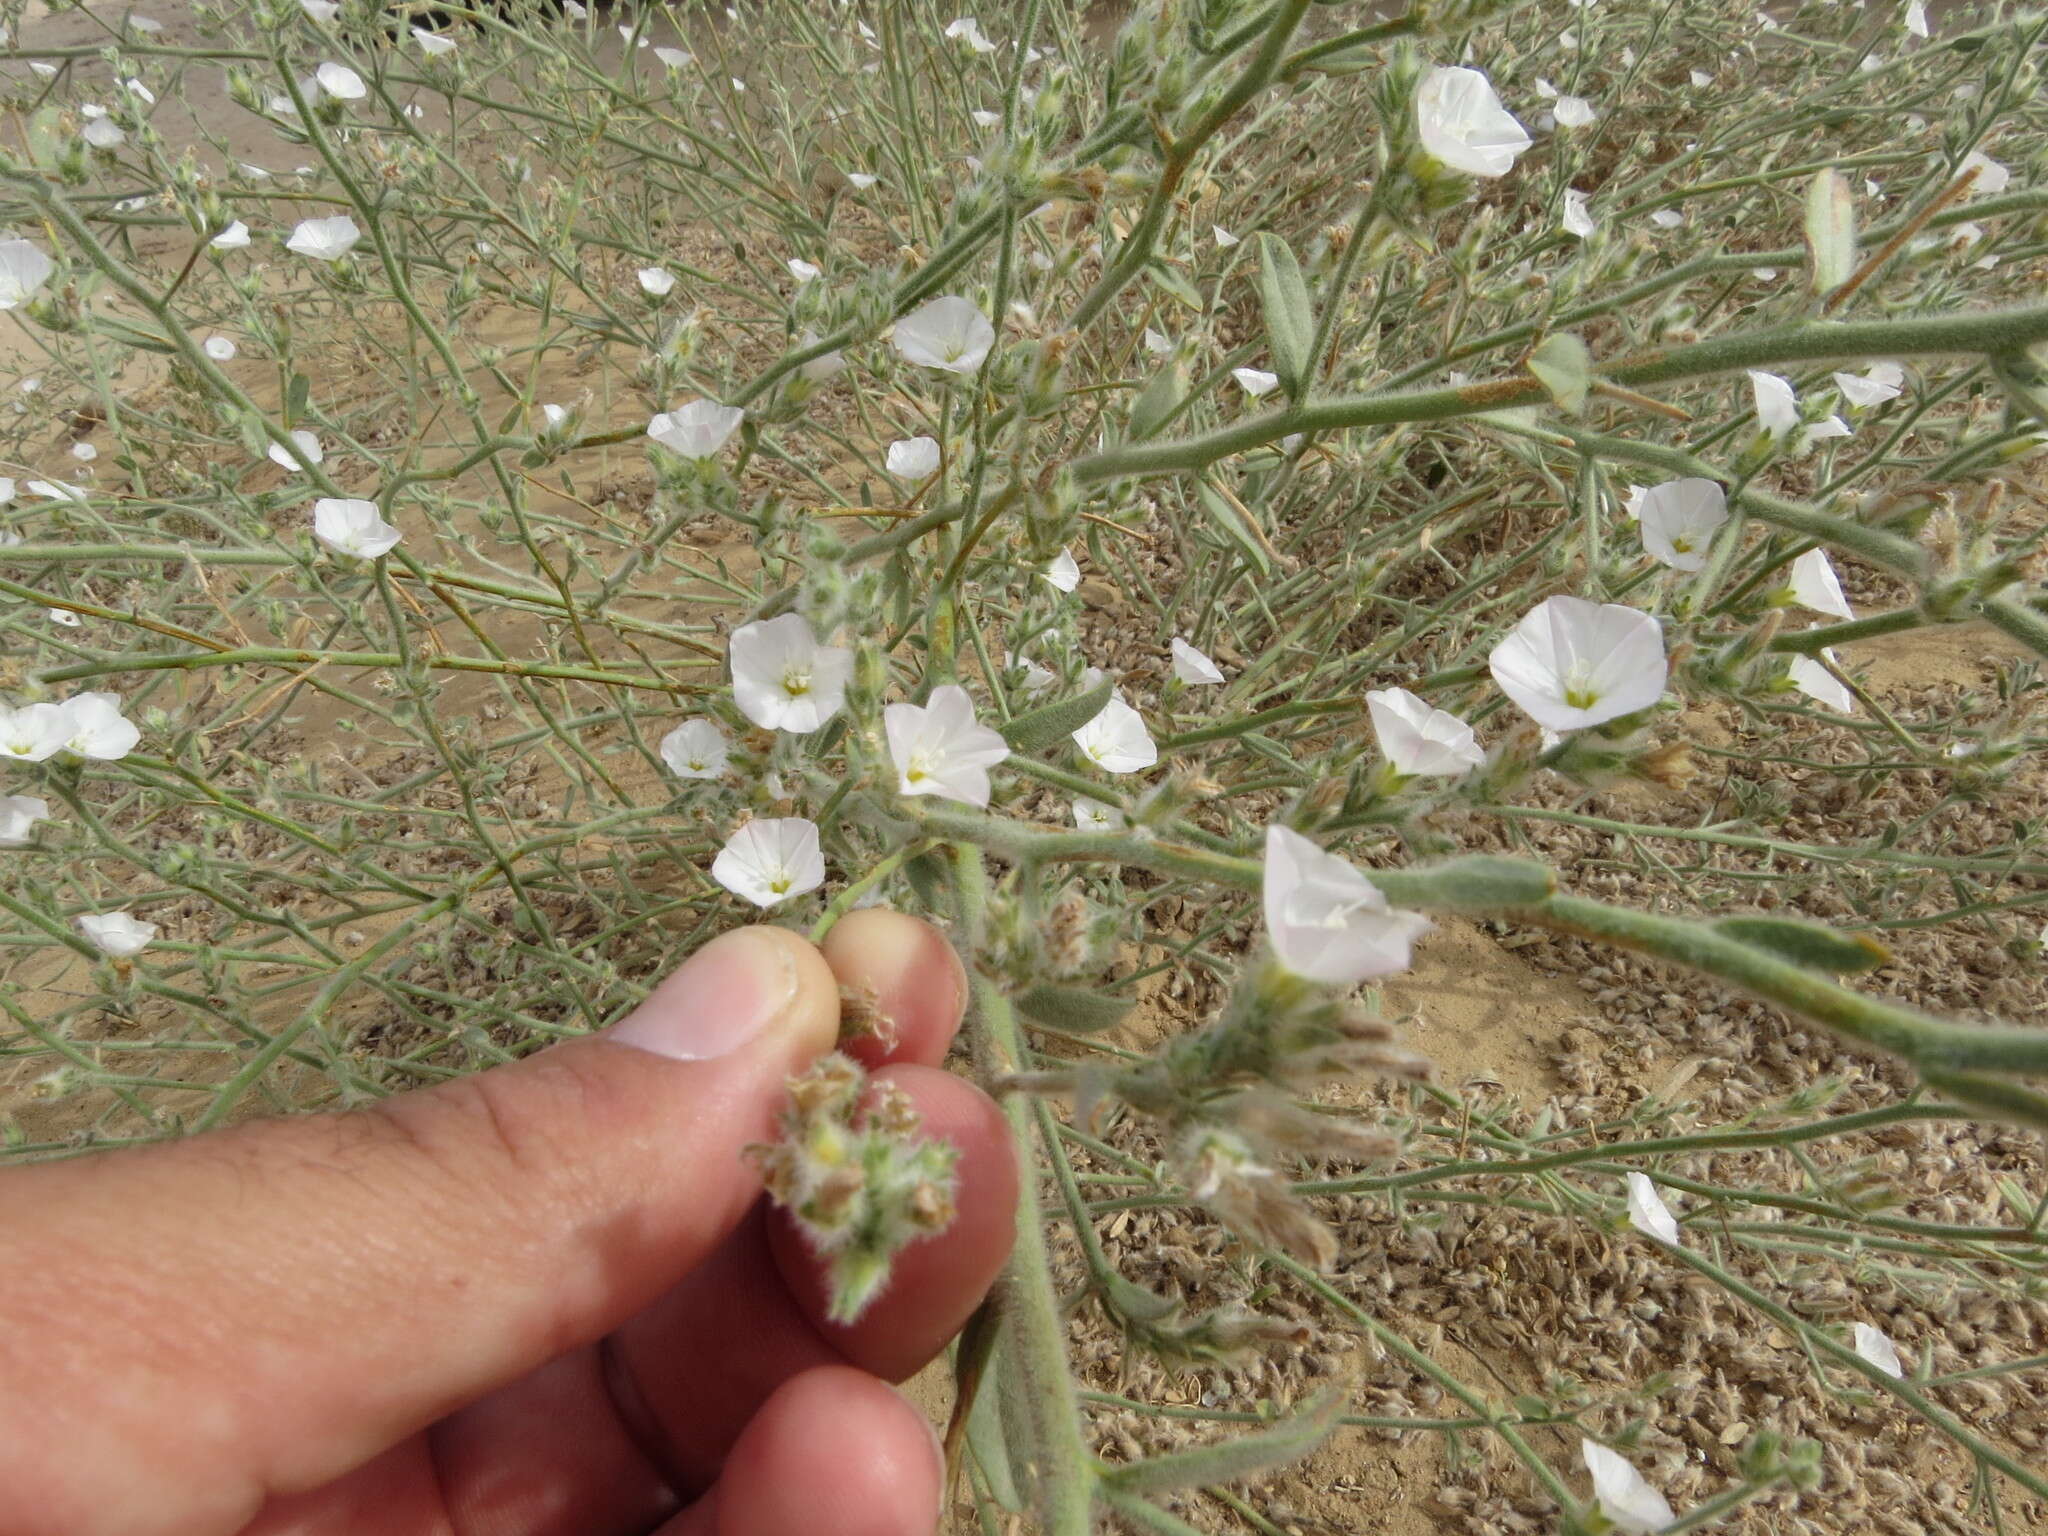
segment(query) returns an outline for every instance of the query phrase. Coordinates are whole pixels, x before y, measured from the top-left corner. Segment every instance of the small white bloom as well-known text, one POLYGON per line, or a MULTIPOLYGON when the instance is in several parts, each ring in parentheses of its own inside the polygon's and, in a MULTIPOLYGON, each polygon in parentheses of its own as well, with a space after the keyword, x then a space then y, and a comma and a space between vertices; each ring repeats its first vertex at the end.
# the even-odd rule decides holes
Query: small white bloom
POLYGON ((83 623, 80 615, 70 610, 59 608, 49 608, 46 616, 53 622, 65 627, 80 627, 83 623))
POLYGON ((336 62, 324 62, 315 71, 314 80, 320 91, 332 99, 343 101, 362 100, 368 93, 363 79, 352 69, 336 62))
POLYGON ((997 46, 983 34, 975 17, 963 15, 949 23, 944 30, 944 38, 963 41, 976 53, 985 54, 993 52, 997 46))
POLYGON ((316 23, 324 23, 330 21, 338 14, 340 7, 338 0, 299 0, 300 9, 310 19, 316 23))
POLYGON ((1433 158, 1455 171, 1482 178, 1500 177, 1512 169, 1516 157, 1530 146, 1531 140, 1520 124, 1504 109, 1485 75, 1467 67, 1436 67, 1424 79, 1416 95, 1416 117, 1422 148, 1433 158))
POLYGON ((1062 593, 1072 593, 1078 586, 1082 576, 1077 562, 1068 550, 1062 549, 1043 574, 1044 579, 1062 593))
POLYGON ((1257 399, 1272 391, 1279 382, 1277 374, 1248 367, 1232 369, 1232 376, 1249 397, 1257 399))
POLYGON ((55 271, 54 263, 27 239, 0 239, 0 310, 13 309, 33 296, 55 271))
POLYGON ((546 429, 551 430, 561 429, 569 420, 570 414, 568 408, 558 403, 541 403, 540 408, 546 429))
POLYGON ((1868 1363, 1892 1377, 1903 1379, 1905 1372, 1895 1344, 1885 1332, 1867 1323, 1858 1322, 1853 1325, 1853 1341, 1855 1352, 1868 1363))
POLYGON ((1078 829, 1085 831, 1116 831, 1127 825, 1128 818, 1124 812, 1114 807, 1086 797, 1077 797, 1072 806, 1073 819, 1078 829))
POLYGON ((1365 696, 1372 724, 1383 757, 1400 775, 1438 777, 1461 775, 1485 760, 1471 727, 1456 716, 1433 707, 1408 690, 1399 687, 1368 692, 1365 696))
POLYGON ((800 283, 807 283, 821 276, 821 268, 810 262, 797 258, 791 258, 786 263, 787 268, 793 277, 800 283))
POLYGON ((90 500, 88 493, 80 487, 64 482, 55 482, 37 479, 25 482, 25 489, 34 494, 55 500, 85 503, 90 500))
POLYGON ((1431 925, 1423 914, 1391 908, 1382 892, 1346 860, 1328 853, 1298 833, 1276 823, 1267 827, 1263 868, 1263 916, 1276 956, 1287 969, 1310 980, 1341 987, 1408 969, 1413 944, 1431 925))
POLYGON ((645 433, 666 449, 688 459, 704 459, 715 455, 738 429, 745 414, 743 408, 723 406, 713 401, 699 399, 651 418, 645 433))
POLYGON ((1588 207, 1588 194, 1574 189, 1567 189, 1563 196, 1562 228, 1568 233, 1580 239, 1591 238, 1597 227, 1588 207))
POLYGON ((1632 484, 1627 486, 1623 502, 1624 511, 1633 520, 1640 520, 1642 505, 1648 494, 1648 488, 1632 484))
POLYGON ((1638 513, 1642 540, 1647 551, 1658 561, 1679 571, 1694 572, 1703 570, 1712 538, 1728 517, 1725 492, 1714 480, 1691 477, 1664 483, 1645 492, 1638 513))
POLYGON ((1241 243, 1240 237, 1221 225, 1212 224, 1212 237, 1217 246, 1222 249, 1228 249, 1236 246, 1241 243))
POLYGON ((1597 115, 1590 102, 1578 96, 1566 95, 1558 98, 1553 109, 1553 115, 1559 128, 1574 129, 1588 126, 1596 120, 1597 115))
POLYGON ((1673 1215, 1663 1200, 1654 1182, 1644 1173, 1632 1171, 1626 1175, 1629 1219, 1632 1226, 1646 1235, 1675 1246, 1680 1243, 1680 1230, 1673 1215))
POLYGON ((305 220, 296 225, 286 244, 287 250, 312 259, 330 262, 337 260, 349 252, 361 238, 361 232, 350 216, 344 214, 326 218, 305 220))
POLYGON ((69 720, 58 704, 44 702, 11 708, 0 705, 0 759, 27 762, 43 762, 65 748, 70 736, 69 720))
POLYGON ((711 875, 721 886, 761 908, 772 907, 789 898, 813 890, 823 883, 825 870, 816 824, 804 817, 758 819, 748 823, 733 834, 713 861, 711 875))
MULTIPOLYGON (((802 378, 813 383, 823 383, 837 376, 845 370, 846 364, 843 352, 834 350, 813 358, 799 365, 797 371, 802 378)), ((821 339, 814 330, 807 328, 800 338, 800 347, 807 349, 818 344, 821 339)))
POLYGON ((563 0, 563 10, 565 18, 571 21, 579 21, 587 19, 589 13, 588 8, 577 0, 563 0))
POLYGON ((1979 173, 1971 188, 1971 194, 1975 196, 1993 196, 2007 190, 2011 182, 2011 174, 2007 167, 1979 151, 1971 151, 1963 160, 1958 168, 1958 173, 1975 168, 1979 173))
MULTIPOLYGON (((1797 655, 1789 663, 1787 675, 1796 690, 1828 708, 1846 714, 1855 712, 1855 699, 1851 691, 1832 674, 1822 662, 1811 656, 1797 655)), ((1836 659, 1831 648, 1822 651, 1831 661, 1836 659)))
POLYGON ((121 760, 140 742, 140 730, 123 715, 120 697, 112 692, 89 692, 72 696, 59 705, 59 727, 64 733, 63 749, 82 758, 105 761, 121 760))
POLYGON ((1837 371, 1832 376, 1845 402, 1852 407, 1866 408, 1884 404, 1902 394, 1904 368, 1895 362, 1880 361, 1870 365, 1861 377, 1837 371))
POLYGON ((320 542, 336 552, 362 559, 375 559, 386 554, 399 543, 402 535, 396 527, 384 521, 375 502, 356 498, 320 498, 315 501, 313 511, 313 531, 320 542))
POLYGON ((1650 1486, 1627 1459, 1589 1439, 1582 1439, 1582 1457, 1592 1477, 1599 1511, 1625 1536, 1648 1536, 1674 1523, 1677 1517, 1662 1494, 1650 1486))
POLYGON ((884 726, 891 757, 899 773, 899 792, 907 796, 935 795, 981 807, 988 806, 991 790, 988 770, 1006 760, 1010 749, 1000 733, 977 722, 972 699, 964 688, 949 683, 933 689, 927 704, 897 703, 884 707, 884 726))
POLYGON ((849 649, 820 645, 806 619, 795 613, 745 625, 733 631, 728 646, 735 699, 743 714, 757 726, 800 734, 816 730, 841 707, 854 659, 849 649))
POLYGON ((1661 630, 1655 617, 1636 609, 1559 595, 1538 604, 1491 652, 1488 663, 1494 680, 1514 702, 1541 725, 1563 732, 1592 726, 1653 706, 1662 695, 1668 671, 1661 630))
POLYGON ((895 323, 893 334, 894 349, 908 362, 958 374, 972 373, 980 366, 996 341, 992 324, 972 302, 958 295, 935 298, 895 323))
POLYGON ((653 50, 656 58, 666 69, 678 71, 688 68, 695 62, 692 54, 685 50, 662 46, 656 46, 653 50))
POLYGON ((888 473, 900 479, 909 480, 921 480, 937 471, 941 461, 940 444, 928 435, 893 441, 886 452, 885 466, 888 473))
POLYGON ((1905 9, 1904 28, 1908 34, 1923 39, 1930 38, 1929 22, 1924 0, 1911 0, 1905 9))
POLYGON ((458 46, 455 40, 418 26, 414 26, 409 30, 424 56, 437 57, 453 53, 458 46))
POLYGON ((1795 601, 1809 609, 1846 620, 1853 619, 1854 614, 1842 588, 1837 574, 1824 550, 1816 547, 1797 558, 1791 568, 1790 585, 1795 601))
POLYGON ((1697 89, 1705 89, 1713 83, 1712 75, 1704 71, 1694 69, 1689 72, 1690 84, 1697 89))
POLYGON ((1020 685, 1026 694, 1035 695, 1043 691, 1057 681, 1056 674, 1026 657, 1016 657, 1005 652, 1005 667, 1021 667, 1023 674, 1020 685))
POLYGON ((134 919, 126 911, 95 915, 80 915, 74 921, 78 929, 96 949, 110 958, 125 959, 137 955, 152 942, 160 931, 156 925, 134 919))
POLYGON ((1188 642, 1177 636, 1170 641, 1171 665, 1175 677, 1185 685, 1206 685, 1219 684, 1225 681, 1223 673, 1208 656, 1188 642))
POLYGON ((1153 766, 1157 760, 1157 749, 1138 711, 1120 698, 1112 696, 1097 715, 1071 735, 1084 756, 1107 772, 1116 773, 1138 772, 1153 766))
POLYGON ((1162 357, 1170 356, 1174 349, 1174 344, 1168 336, 1154 328, 1146 327, 1142 334, 1142 342, 1147 351, 1155 356, 1162 357))
POLYGON ((673 274, 658 266, 639 268, 636 274, 639 285, 649 295, 657 297, 665 296, 675 287, 676 279, 673 274))
POLYGON ((1001 120, 1001 114, 992 110, 982 109, 975 109, 970 112, 970 116, 976 125, 985 129, 995 127, 1001 120))
POLYGON ((729 748, 726 736, 713 722, 703 718, 691 718, 666 734, 659 744, 659 752, 664 762, 677 777, 688 779, 715 779, 723 773, 728 760, 729 748))
POLYGON ((70 451, 71 455, 75 460, 86 463, 93 462, 98 456, 98 448, 88 441, 82 441, 75 442, 70 451))
POLYGON ((1674 229, 1682 225, 1684 221, 1683 214, 1674 209, 1658 209, 1649 215, 1650 221, 1660 229, 1674 229))
POLYGON ((1807 426, 1798 436, 1797 446, 1801 452, 1808 451, 1817 443, 1824 440, 1843 438, 1853 435, 1853 430, 1841 416, 1833 414, 1807 426))
POLYGON ((1800 418, 1797 397, 1789 381, 1778 375, 1756 370, 1748 370, 1757 421, 1763 430, 1776 437, 1799 426, 1800 418))
POLYGON ((231 360, 237 355, 238 349, 234 341, 225 335, 216 334, 208 337, 202 345, 202 349, 209 359, 220 362, 231 360))
POLYGON ((49 819, 50 813, 48 803, 40 798, 25 796, 0 796, 0 847, 25 847, 32 841, 34 825, 39 821, 49 819))
POLYGON ((217 249, 235 249, 247 247, 251 241, 247 225, 239 220, 235 220, 209 241, 210 246, 217 249))
POLYGON ((81 131, 81 136, 88 145, 96 149, 111 150, 125 142, 127 136, 124 130, 110 118, 104 115, 89 115, 81 131))
MULTIPOLYGON (((313 432, 302 429, 293 429, 288 434, 292 444, 309 464, 318 465, 324 461, 324 450, 313 432)), ((265 450, 269 460, 292 472, 300 471, 300 463, 283 444, 271 442, 265 450)))
POLYGON ((869 173, 855 172, 845 172, 847 181, 852 188, 857 191, 867 191, 879 183, 879 177, 869 173))

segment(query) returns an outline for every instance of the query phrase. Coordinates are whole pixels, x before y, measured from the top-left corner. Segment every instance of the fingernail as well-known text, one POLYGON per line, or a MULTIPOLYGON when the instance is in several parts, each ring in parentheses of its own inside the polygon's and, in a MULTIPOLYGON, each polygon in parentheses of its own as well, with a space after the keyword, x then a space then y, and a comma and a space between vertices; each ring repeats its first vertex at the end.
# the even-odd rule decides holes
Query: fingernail
POLYGON ((610 1040, 677 1060, 706 1060, 729 1054, 757 1035, 789 1007, 797 987, 797 971, 783 945, 764 929, 738 929, 713 939, 659 985, 647 1001, 606 1033, 610 1040))

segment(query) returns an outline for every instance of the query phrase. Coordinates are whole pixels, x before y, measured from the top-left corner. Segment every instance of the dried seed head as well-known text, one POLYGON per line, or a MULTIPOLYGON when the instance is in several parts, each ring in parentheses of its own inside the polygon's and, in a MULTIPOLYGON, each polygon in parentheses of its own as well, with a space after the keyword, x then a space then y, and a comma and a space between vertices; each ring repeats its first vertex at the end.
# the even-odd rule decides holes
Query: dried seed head
POLYGON ((1640 776, 1667 789, 1682 792, 1694 781, 1699 772, 1693 757, 1690 742, 1681 739, 1653 748, 1637 759, 1635 769, 1640 776))
POLYGON ((880 1007, 879 995, 872 986, 842 984, 839 989, 840 1006, 839 1043, 860 1039, 874 1039, 886 1049, 893 1049, 899 1037, 897 1021, 880 1007))

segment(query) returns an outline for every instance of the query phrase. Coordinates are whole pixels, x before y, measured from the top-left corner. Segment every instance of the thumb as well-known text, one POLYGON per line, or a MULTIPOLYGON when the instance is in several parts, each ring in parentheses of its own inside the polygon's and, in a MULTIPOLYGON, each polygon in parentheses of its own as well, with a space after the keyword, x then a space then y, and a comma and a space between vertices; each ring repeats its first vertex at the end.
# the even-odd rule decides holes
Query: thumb
POLYGON ((187 1529, 165 1513, 174 1500, 191 1528, 237 1528, 269 1495, 322 1484, 467 1401, 614 1327, 680 1278, 735 1225, 760 1188, 741 1150, 768 1135, 785 1078, 834 1041, 838 988, 823 956, 793 933, 760 926, 715 938, 618 1025, 519 1062, 352 1113, 266 1122, 176 1144, 0 1175, 0 1294, 9 1297, 9 1326, 0 1336, 0 1486, 53 1488, 96 1518, 48 1529, 187 1529), (108 1524, 108 1500, 130 1488, 151 1517, 108 1524))

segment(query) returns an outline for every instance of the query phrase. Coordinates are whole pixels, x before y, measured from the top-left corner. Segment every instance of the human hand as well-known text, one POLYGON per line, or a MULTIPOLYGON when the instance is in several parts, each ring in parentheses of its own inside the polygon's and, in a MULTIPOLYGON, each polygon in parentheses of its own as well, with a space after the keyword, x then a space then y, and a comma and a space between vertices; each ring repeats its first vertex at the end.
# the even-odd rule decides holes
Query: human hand
POLYGON ((890 1388, 937 1354, 974 1308, 1008 1254, 1017 1177, 1002 1116, 979 1090, 936 1067, 962 1017, 965 977, 945 938, 918 920, 880 910, 851 913, 818 950, 784 929, 748 928, 714 939, 606 1034, 564 1043, 523 1061, 349 1113, 268 1121, 165 1145, 0 1174, 0 1536, 296 1536, 373 1532, 386 1536, 928 1536, 940 1518, 941 1460, 924 1417, 890 1388), (855 1325, 829 1324, 815 1260, 765 1201, 742 1147, 768 1139, 787 1077, 834 1043, 840 985, 871 991, 899 1031, 893 1051, 850 1050, 911 1095, 928 1133, 960 1148, 958 1216, 941 1236, 901 1253, 890 1285, 855 1325))

